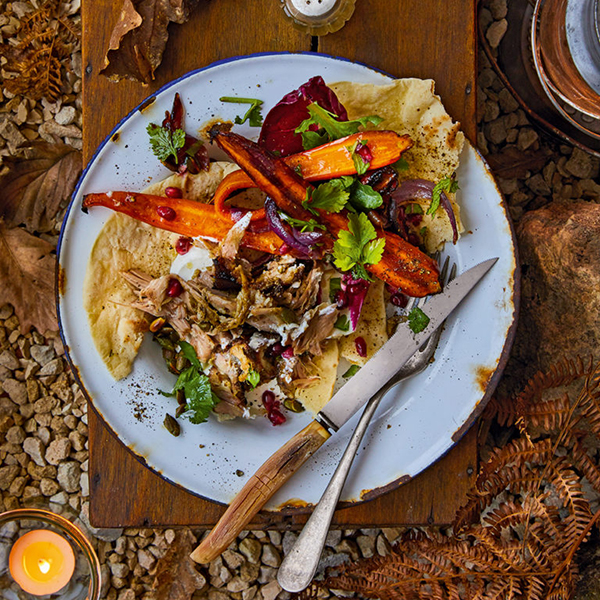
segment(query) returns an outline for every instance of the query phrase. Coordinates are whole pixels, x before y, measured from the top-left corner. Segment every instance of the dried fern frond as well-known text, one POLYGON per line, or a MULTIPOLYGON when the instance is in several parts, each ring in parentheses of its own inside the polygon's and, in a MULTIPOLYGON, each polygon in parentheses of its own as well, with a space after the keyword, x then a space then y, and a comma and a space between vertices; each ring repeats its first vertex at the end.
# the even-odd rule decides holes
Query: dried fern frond
POLYGON ((578 576, 574 555, 600 517, 600 512, 593 514, 582 486, 583 477, 600 495, 600 365, 578 359, 559 362, 545 373, 538 373, 512 402, 496 402, 492 409, 504 424, 518 425, 521 436, 494 450, 482 468, 466 502, 456 515, 451 536, 428 530, 410 530, 400 537, 390 555, 339 567, 320 584, 313 584, 299 598, 317 598, 321 588, 355 591, 364 597, 386 600, 501 600, 566 600, 572 596, 578 576), (579 394, 566 393, 563 388, 582 380, 579 394))
POLYGON ((38 9, 22 19, 20 28, 16 35, 18 41, 16 45, 8 44, 0 44, 0 51, 7 61, 2 69, 10 76, 3 78, 3 87, 13 94, 25 96, 37 101, 43 97, 53 102, 61 96, 64 84, 64 71, 67 60, 75 49, 80 37, 79 26, 60 13, 60 0, 49 0, 38 9))

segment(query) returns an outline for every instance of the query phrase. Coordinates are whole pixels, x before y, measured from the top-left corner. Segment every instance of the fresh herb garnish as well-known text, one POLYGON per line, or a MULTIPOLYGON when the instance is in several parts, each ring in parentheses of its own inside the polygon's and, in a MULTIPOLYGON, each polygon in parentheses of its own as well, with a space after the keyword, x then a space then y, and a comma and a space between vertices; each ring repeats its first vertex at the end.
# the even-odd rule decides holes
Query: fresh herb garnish
MULTIPOLYGON (((365 153, 360 151, 363 149, 367 149, 366 145, 366 141, 361 141, 363 142, 356 141, 353 145, 346 148, 351 155, 353 162, 357 175, 361 175, 365 174, 368 169, 370 165, 370 161, 365 159, 363 155, 365 153)), ((366 152, 371 157, 370 151, 366 152)))
POLYGON ((261 108, 263 101, 259 99, 238 97, 221 97, 220 101, 224 102, 246 104, 250 104, 250 107, 243 117, 236 116, 234 120, 235 124, 241 125, 248 121, 250 127, 259 127, 262 125, 263 117, 261 112, 261 108))
POLYGON ((418 307, 414 307, 408 315, 408 323, 409 327, 414 333, 418 333, 424 330, 430 322, 430 318, 418 307))
POLYGON ((329 295, 331 303, 336 301, 338 292, 342 290, 342 279, 338 277, 332 277, 329 282, 329 295))
POLYGON ((383 199, 380 193, 373 189, 370 185, 361 183, 360 181, 356 180, 350 189, 350 194, 349 201, 355 208, 359 209, 369 210, 379 208, 383 203, 383 199))
POLYGON ((306 119, 296 128, 295 133, 302 134, 303 145, 305 149, 313 148, 324 143, 345 137, 358 132, 360 127, 370 124, 377 125, 384 119, 376 115, 372 115, 349 121, 339 121, 336 115, 324 109, 316 102, 308 105, 307 109, 310 115, 309 119, 306 119), (310 127, 317 124, 319 131, 309 131, 310 127))
POLYGON ((179 345, 184 356, 190 361, 191 365, 180 373, 171 393, 161 392, 166 396, 172 397, 176 395, 177 391, 183 389, 187 403, 186 407, 187 411, 185 414, 193 424, 197 424, 205 422, 213 409, 221 400, 212 392, 211 384, 207 376, 202 373, 202 365, 198 359, 194 348, 188 343, 180 340, 179 345))
POLYGON ((335 213, 339 212, 345 207, 350 195, 348 188, 354 180, 348 176, 343 176, 320 184, 315 188, 307 192, 307 197, 302 203, 304 207, 314 214, 318 215, 317 209, 324 210, 335 213))
POLYGON ((316 229, 326 230, 326 226, 325 226, 318 222, 314 219, 309 219, 308 221, 294 218, 288 215, 282 211, 278 211, 278 213, 282 219, 289 223, 293 227, 299 229, 303 232, 308 231, 312 232, 316 229))
POLYGON ((408 203, 404 208, 405 214, 410 215, 419 214, 417 215, 422 215, 423 213, 423 209, 420 204, 416 203, 408 203))
POLYGON ((447 177, 440 180, 433 189, 431 202, 426 214, 430 215, 436 212, 440 205, 442 192, 455 193, 459 188, 459 187, 454 175, 451 177, 447 177))
POLYGON ((385 238, 377 238, 375 228, 364 213, 348 214, 349 231, 341 230, 333 248, 334 264, 343 271, 351 271, 356 279, 372 280, 364 267, 368 264, 376 264, 381 260, 385 244, 385 238))
POLYGON ((400 157, 396 162, 391 165, 397 172, 403 171, 407 171, 409 168, 409 163, 402 157, 400 157))
POLYGON ((253 387, 251 388, 256 388, 260 381, 260 374, 256 371, 252 369, 250 369, 246 377, 246 381, 253 387))
POLYGON ((345 315, 340 315, 336 321, 334 325, 334 327, 340 330, 345 332, 349 331, 350 327, 350 322, 347 316, 345 315))
POLYGON ((167 128, 151 123, 146 128, 150 138, 150 142, 153 153, 160 161, 166 161, 171 156, 173 156, 175 163, 178 164, 178 150, 184 146, 185 140, 185 132, 181 129, 176 129, 174 132, 167 128))
POLYGON ((355 375, 360 369, 361 368, 357 365, 351 365, 347 370, 345 373, 343 373, 342 377, 347 378, 349 378, 355 375))

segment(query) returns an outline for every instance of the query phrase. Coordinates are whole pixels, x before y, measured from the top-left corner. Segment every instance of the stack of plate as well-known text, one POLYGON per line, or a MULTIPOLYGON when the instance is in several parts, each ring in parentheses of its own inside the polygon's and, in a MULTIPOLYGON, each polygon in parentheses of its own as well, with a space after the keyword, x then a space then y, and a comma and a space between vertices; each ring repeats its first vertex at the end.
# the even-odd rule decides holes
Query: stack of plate
POLYGON ((493 49, 487 40, 485 20, 480 20, 480 44, 501 80, 531 119, 553 135, 599 157, 600 154, 600 0, 509 0, 506 18, 508 25, 507 30, 498 47, 493 49))
POLYGON ((545 93, 557 111, 575 127, 591 137, 600 140, 600 0, 536 0, 531 27, 531 46, 535 69, 545 93))

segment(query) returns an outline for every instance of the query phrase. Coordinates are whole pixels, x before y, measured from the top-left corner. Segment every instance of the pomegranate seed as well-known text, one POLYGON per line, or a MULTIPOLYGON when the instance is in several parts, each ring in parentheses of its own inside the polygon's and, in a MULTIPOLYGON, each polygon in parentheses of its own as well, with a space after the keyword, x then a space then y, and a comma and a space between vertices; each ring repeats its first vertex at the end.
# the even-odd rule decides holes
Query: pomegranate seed
POLYGON ((393 305, 401 308, 405 308, 407 306, 408 300, 407 296, 399 292, 398 292, 391 296, 390 300, 393 305))
POLYGON ((166 293, 170 297, 177 297, 183 292, 183 288, 179 280, 173 278, 169 280, 166 293))
POLYGON ((274 357, 275 356, 281 355, 284 350, 284 347, 279 343, 275 343, 271 348, 271 353, 274 357))
POLYGON ((192 241, 190 237, 182 236, 177 239, 176 245, 176 252, 181 255, 184 255, 188 253, 192 245, 192 241))
POLYGON ((345 293, 341 290, 336 293, 335 299, 336 301, 336 305, 338 309, 342 309, 346 307, 347 303, 347 298, 345 293))
POLYGON ((174 209, 170 207, 166 206, 159 206, 156 210, 160 217, 168 221, 173 221, 176 217, 176 213, 174 209))
POLYGON ((275 394, 271 391, 267 390, 263 392, 262 397, 262 401, 264 405, 269 411, 271 407, 272 407, 276 400, 275 394))
POLYGON ((366 357, 367 355, 367 348, 365 340, 361 337, 357 337, 355 340, 355 345, 357 353, 362 357, 366 357))
POLYGON ((292 347, 290 346, 289 346, 281 353, 282 357, 288 359, 293 357, 294 355, 294 351, 292 347))
POLYGON ((176 187, 166 187, 165 190, 165 194, 167 197, 176 199, 178 198, 182 198, 183 196, 181 189, 176 187))
POLYGON ((268 417, 273 426, 281 425, 281 424, 285 423, 286 419, 286 417, 277 409, 275 409, 268 413, 268 417))

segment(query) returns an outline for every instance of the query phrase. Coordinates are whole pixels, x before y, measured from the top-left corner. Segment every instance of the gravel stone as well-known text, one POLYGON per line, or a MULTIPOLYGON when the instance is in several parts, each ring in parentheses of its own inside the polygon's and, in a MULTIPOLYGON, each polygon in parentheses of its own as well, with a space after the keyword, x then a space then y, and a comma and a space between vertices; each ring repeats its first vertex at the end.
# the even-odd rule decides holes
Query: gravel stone
POLYGON ((79 488, 79 484, 81 472, 79 464, 75 461, 62 462, 58 467, 58 472, 57 476, 58 482, 65 491, 69 493, 75 493, 79 488))
POLYGON ((21 469, 18 465, 9 465, 7 466, 0 467, 0 490, 5 491, 9 489, 12 483, 19 473, 21 469))
POLYGON ((0 355, 0 365, 1 365, 12 371, 16 370, 20 368, 20 363, 18 359, 14 353, 10 350, 4 350, 0 355))
POLYGON ((47 462, 53 465, 57 465, 62 461, 69 457, 71 449, 71 441, 67 438, 62 437, 56 439, 50 443, 46 451, 45 457, 47 462))
POLYGON ((53 347, 48 345, 33 345, 30 350, 31 356, 40 366, 44 366, 56 357, 56 354, 53 347))
POLYGON ((43 495, 48 497, 52 497, 59 492, 60 488, 59 484, 53 479, 45 478, 40 481, 40 490, 43 495))
POLYGON ((274 600, 278 596, 282 589, 278 582, 274 580, 260 588, 260 591, 263 597, 263 600, 274 600))
POLYGON ((258 563, 260 559, 262 546, 260 542, 250 537, 247 537, 239 543, 239 551, 246 557, 249 562, 254 563, 258 563))
POLYGON ((15 379, 9 379, 2 382, 2 386, 4 390, 15 404, 22 405, 28 403, 27 388, 26 384, 22 382, 15 379))
POLYGON ((486 37, 489 43, 492 48, 497 48, 499 45, 506 32, 508 27, 508 23, 505 18, 501 20, 494 22, 488 29, 486 33, 486 37))
POLYGON ((46 464, 44 457, 45 451, 45 447, 41 440, 37 437, 27 437, 23 443, 23 449, 26 454, 30 456, 33 461, 38 465, 45 466, 46 464))
POLYGON ((271 544, 263 545, 261 560, 262 564, 276 568, 280 567, 281 561, 281 556, 277 549, 271 544))
POLYGON ((71 125, 74 121, 76 117, 76 109, 72 106, 65 106, 56 114, 55 119, 56 123, 63 126, 71 125))
POLYGON ((44 365, 39 373, 39 377, 58 375, 64 371, 64 363, 61 358, 57 358, 44 365))

